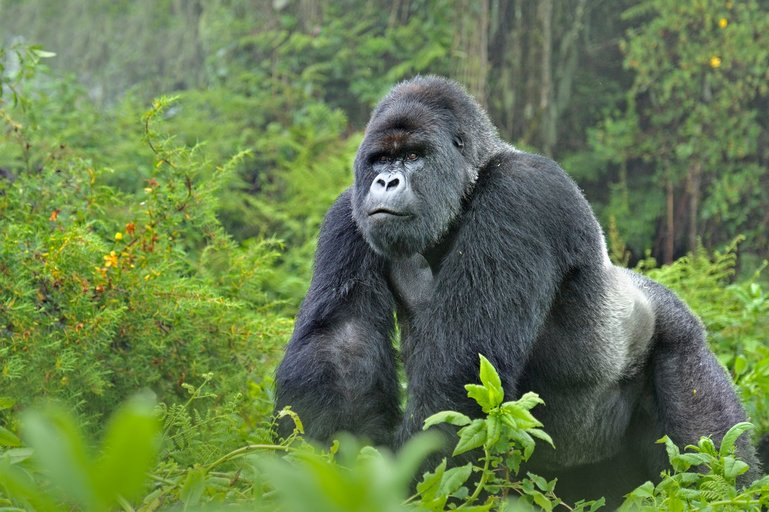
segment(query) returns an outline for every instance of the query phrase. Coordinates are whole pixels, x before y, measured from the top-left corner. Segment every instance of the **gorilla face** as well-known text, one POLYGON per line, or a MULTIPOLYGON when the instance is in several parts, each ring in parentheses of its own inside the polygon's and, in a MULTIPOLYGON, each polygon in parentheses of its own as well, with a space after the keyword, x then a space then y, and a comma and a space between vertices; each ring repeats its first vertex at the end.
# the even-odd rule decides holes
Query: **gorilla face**
POLYGON ((401 98, 391 103, 384 101, 375 111, 356 157, 353 196, 353 217, 371 248, 390 259, 401 259, 422 252, 439 242, 461 210, 464 196, 468 194, 476 177, 475 167, 468 162, 463 154, 464 144, 462 135, 454 128, 458 123, 451 112, 412 97, 401 98))

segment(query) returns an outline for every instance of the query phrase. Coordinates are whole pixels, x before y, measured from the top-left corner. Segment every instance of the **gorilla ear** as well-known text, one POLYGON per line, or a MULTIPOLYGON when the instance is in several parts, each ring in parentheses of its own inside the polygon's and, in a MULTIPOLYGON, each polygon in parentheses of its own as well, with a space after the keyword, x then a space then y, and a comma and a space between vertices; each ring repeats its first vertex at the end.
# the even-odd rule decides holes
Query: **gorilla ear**
POLYGON ((454 136, 452 141, 454 146, 460 150, 464 149, 464 142, 462 138, 459 134, 458 134, 454 136))

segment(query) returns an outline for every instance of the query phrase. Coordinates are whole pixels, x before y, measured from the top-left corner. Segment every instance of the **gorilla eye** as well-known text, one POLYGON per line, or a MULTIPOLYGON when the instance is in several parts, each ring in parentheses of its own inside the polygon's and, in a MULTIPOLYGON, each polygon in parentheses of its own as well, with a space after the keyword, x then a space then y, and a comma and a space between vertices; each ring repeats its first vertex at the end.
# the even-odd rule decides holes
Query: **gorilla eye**
POLYGON ((377 162, 380 163, 389 163, 390 161, 390 157, 386 155, 381 155, 377 158, 377 162))
POLYGON ((416 153, 412 152, 408 154, 407 153, 406 159, 409 161, 414 161, 418 159, 419 157, 416 153))

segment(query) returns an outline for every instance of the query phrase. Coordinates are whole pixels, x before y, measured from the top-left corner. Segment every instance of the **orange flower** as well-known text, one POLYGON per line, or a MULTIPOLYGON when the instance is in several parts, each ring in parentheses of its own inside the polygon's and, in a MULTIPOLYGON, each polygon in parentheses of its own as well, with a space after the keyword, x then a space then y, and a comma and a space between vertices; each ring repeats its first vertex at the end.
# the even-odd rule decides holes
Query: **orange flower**
POLYGON ((126 223, 125 230, 129 235, 133 235, 135 231, 135 224, 132 222, 127 224, 126 223))
POLYGON ((109 255, 104 256, 105 267, 117 267, 118 265, 118 257, 115 252, 116 251, 111 251, 109 255))

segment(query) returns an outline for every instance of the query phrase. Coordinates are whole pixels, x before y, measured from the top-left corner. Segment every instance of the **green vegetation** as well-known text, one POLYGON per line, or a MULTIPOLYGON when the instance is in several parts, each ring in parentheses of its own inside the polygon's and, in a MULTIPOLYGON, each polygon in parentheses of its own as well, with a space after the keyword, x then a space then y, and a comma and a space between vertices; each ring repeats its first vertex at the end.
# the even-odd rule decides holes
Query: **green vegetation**
MULTIPOLYGON (((305 443, 299 417, 294 435, 277 445, 272 438, 272 375, 309 280, 316 235, 328 205, 350 182, 351 162, 371 106, 394 82, 417 73, 435 72, 459 78, 486 104, 505 139, 557 156, 585 190, 606 225, 614 260, 631 264, 675 290, 703 319, 718 357, 734 378, 758 436, 769 432, 769 292, 763 270, 768 253, 769 84, 767 48, 760 36, 769 30, 769 6, 761 1, 609 2, 542 2, 353 1, 67 2, 0 0, 0 33, 46 43, 44 47, 0 40, 0 509, 5 510, 387 510, 596 510, 601 502, 561 503, 557 483, 517 471, 548 432, 535 418, 536 395, 505 403, 497 372, 481 357, 480 382, 466 387, 487 416, 475 419, 444 410, 427 421, 461 426, 455 456, 472 449, 483 455, 477 463, 442 461, 426 469, 422 464, 439 442, 427 432, 394 455, 343 437, 328 448, 305 443)), ((627 510, 758 510, 769 507, 769 479, 739 490, 734 479, 746 469, 733 455, 733 439, 750 427, 740 423, 718 448, 708 438, 687 449, 664 440, 673 469, 657 484, 643 484, 627 497, 627 510)))

